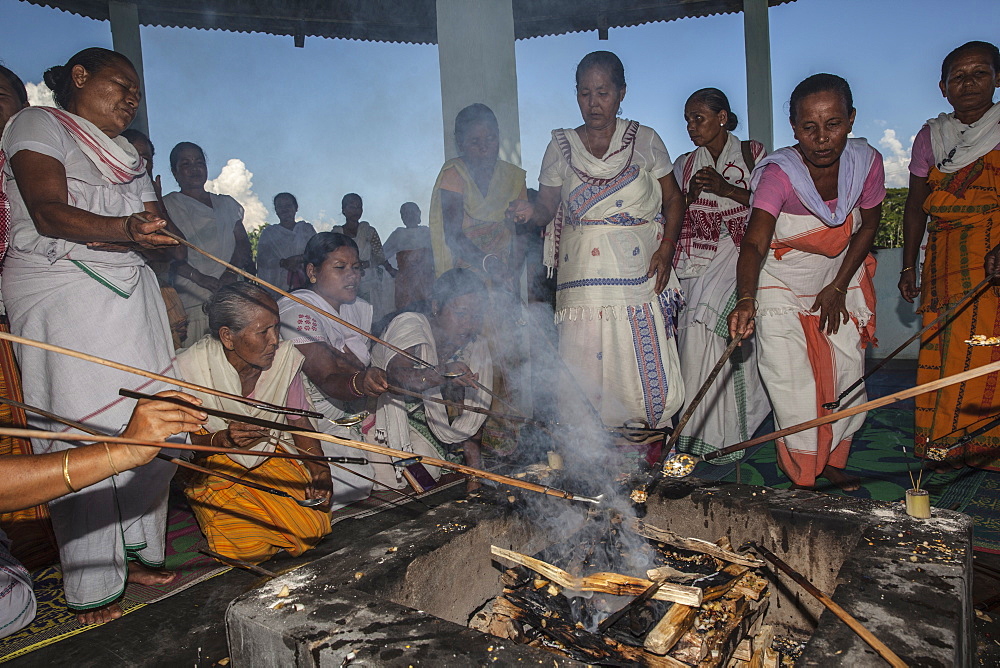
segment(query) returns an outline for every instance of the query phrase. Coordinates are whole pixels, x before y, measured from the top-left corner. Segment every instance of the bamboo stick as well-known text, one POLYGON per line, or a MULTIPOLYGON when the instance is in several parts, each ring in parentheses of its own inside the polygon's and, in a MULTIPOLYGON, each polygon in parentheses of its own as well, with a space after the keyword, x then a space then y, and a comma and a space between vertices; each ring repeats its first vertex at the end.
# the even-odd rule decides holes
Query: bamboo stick
MULTIPOLYGON (((627 596, 638 596, 655 584, 647 579, 633 577, 615 573, 596 573, 582 577, 574 576, 562 569, 535 558, 491 545, 491 554, 526 567, 564 588, 576 591, 590 591, 627 596)), ((657 600, 668 601, 696 607, 702 603, 702 592, 699 588, 669 583, 662 583, 659 588, 651 597, 657 600)))
POLYGON ((395 346, 372 334, 366 330, 302 299, 240 268, 235 266, 204 250, 187 240, 165 229, 159 232, 173 239, 185 246, 224 266, 229 270, 259 285, 285 297, 322 315, 376 343, 380 344, 418 364, 430 368, 435 368, 435 366, 413 354, 401 348, 395 346))
POLYGON ((942 378, 904 390, 849 408, 782 429, 705 454, 701 458, 707 461, 769 441, 812 428, 827 424, 883 406, 928 392, 934 391, 988 374, 1000 371, 1000 360, 963 372, 942 378))
POLYGON ((992 280, 994 276, 988 276, 962 296, 960 300, 944 311, 936 318, 916 332, 888 355, 882 359, 866 373, 839 394, 836 400, 823 405, 825 409, 832 410, 839 408, 841 401, 878 371, 889 361, 928 331, 942 323, 946 318, 950 318, 955 311, 964 309, 973 298, 978 296, 978 292, 982 289, 992 280))
POLYGON ((838 618, 846 624, 884 659, 895 668, 906 668, 907 664, 887 646, 877 638, 855 618, 802 575, 796 571, 766 548, 752 542, 752 548, 776 566, 804 589, 818 600, 838 618))
MULTIPOLYGON (((214 446, 203 446, 191 444, 157 441, 126 437, 106 436, 98 436, 99 442, 115 443, 145 447, 150 447, 211 453, 212 454, 233 454, 283 458, 307 461, 315 461, 327 463, 328 458, 324 456, 288 453, 281 451, 250 451, 243 449, 225 448, 214 446)), ((0 427, 0 434, 17 438, 31 438, 71 442, 95 442, 95 436, 91 434, 74 434, 63 432, 55 432, 20 428, 0 427)), ((311 435, 309 432, 295 432, 311 435)))
POLYGON ((694 397, 690 402, 680 418, 669 439, 663 448, 659 464, 661 465, 677 441, 694 412, 704 398, 728 360, 739 346, 743 338, 743 334, 737 334, 729 344, 694 397))
POLYGON ((276 405, 261 401, 250 399, 211 388, 205 387, 179 379, 166 376, 63 347, 26 338, 0 331, 0 339, 65 355, 79 359, 188 389, 235 401, 261 409, 281 414, 299 415, 304 417, 323 418, 322 414, 311 411, 307 411, 276 405))
MULTIPOLYGON (((157 458, 173 463, 178 466, 204 474, 212 476, 274 495, 289 498, 293 498, 290 494, 272 487, 239 478, 188 462, 175 457, 171 457, 163 453, 158 453, 157 458)), ((0 403, 15 406, 67 426, 95 436, 103 441, 107 434, 70 419, 62 417, 40 408, 0 396, 0 403)))
MULTIPOLYGON (((187 247, 224 266, 231 271, 253 282, 312 310, 344 326, 376 343, 382 345, 396 353, 402 355, 411 361, 434 370, 436 366, 405 350, 387 342, 364 329, 351 323, 264 280, 239 268, 204 250, 187 240, 163 228, 160 232, 187 247)), ((513 408, 506 400, 478 381, 473 381, 477 388, 485 392, 493 398, 513 408)))
MULTIPOLYGON (((209 414, 226 419, 240 421, 278 431, 310 437, 318 440, 345 445, 359 449, 384 455, 391 458, 406 459, 413 457, 413 453, 395 450, 384 446, 356 441, 319 432, 305 430, 286 424, 258 418, 231 413, 217 409, 191 405, 176 397, 159 398, 160 400, 183 405, 189 405, 209 414)), ((565 491, 520 480, 440 459, 421 455, 420 462, 452 470, 545 494, 571 500, 581 500, 598 504, 598 500, 569 493, 565 491)), ((153 398, 152 395, 143 395, 130 390, 119 390, 127 396, 142 398, 153 398)))

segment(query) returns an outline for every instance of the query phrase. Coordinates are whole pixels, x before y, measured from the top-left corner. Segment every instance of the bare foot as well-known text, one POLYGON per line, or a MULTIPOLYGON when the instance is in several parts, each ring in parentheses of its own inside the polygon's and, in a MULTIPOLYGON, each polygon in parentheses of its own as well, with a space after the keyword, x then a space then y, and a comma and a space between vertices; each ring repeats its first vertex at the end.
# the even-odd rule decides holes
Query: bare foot
MULTIPOLYGON (((858 479, 847 476, 842 470, 834 468, 830 466, 826 466, 820 476, 827 479, 831 483, 844 491, 855 491, 860 488, 860 483, 858 479)), ((796 484, 792 484, 789 489, 796 490, 804 490, 815 491, 819 485, 815 483, 811 486, 796 484)))
POLYGON ((825 478, 831 483, 844 491, 857 491, 860 487, 860 482, 857 478, 849 477, 841 470, 828 465, 824 469, 821 476, 825 478))
POLYGON ((102 607, 77 613, 76 617, 78 622, 83 625, 102 624, 119 618, 124 614, 118 602, 113 602, 102 607))
POLYGON ((170 583, 177 577, 177 573, 165 570, 154 570, 136 561, 129 563, 127 581, 144 585, 161 585, 170 583))

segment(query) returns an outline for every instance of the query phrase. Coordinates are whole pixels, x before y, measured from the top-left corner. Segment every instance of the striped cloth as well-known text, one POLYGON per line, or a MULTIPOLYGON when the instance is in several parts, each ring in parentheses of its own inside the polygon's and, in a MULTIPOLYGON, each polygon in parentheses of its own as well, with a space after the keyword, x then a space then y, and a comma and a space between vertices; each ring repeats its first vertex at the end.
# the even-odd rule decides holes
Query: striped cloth
MULTIPOLYGON (((186 488, 187 498, 211 549, 226 557, 258 563, 266 560, 282 549, 295 557, 313 546, 330 531, 330 516, 325 512, 299 506, 291 499, 276 496, 215 477, 206 477, 186 488)), ((299 499, 305 499, 310 477, 304 467, 294 459, 270 458, 256 468, 248 470, 225 455, 214 455, 208 459, 207 467, 227 474, 282 490, 299 499)))

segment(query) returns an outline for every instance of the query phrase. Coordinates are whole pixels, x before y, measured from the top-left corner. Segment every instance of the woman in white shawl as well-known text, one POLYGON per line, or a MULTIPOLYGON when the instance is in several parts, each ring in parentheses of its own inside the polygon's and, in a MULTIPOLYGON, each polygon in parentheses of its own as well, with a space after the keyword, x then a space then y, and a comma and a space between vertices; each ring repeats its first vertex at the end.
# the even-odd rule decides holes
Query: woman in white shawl
POLYGON ((298 205, 295 196, 286 192, 277 194, 273 199, 273 206, 279 221, 279 225, 268 225, 263 228, 258 239, 257 252, 258 277, 286 291, 300 289, 306 285, 302 254, 308 241, 317 233, 310 223, 296 219, 298 205))
MULTIPOLYGON (((386 371, 389 383, 433 398, 450 400, 481 408, 488 408, 492 397, 474 384, 476 380, 491 389, 493 369, 488 343, 480 334, 488 295, 485 284, 472 270, 458 268, 447 271, 434 282, 429 314, 407 311, 393 319, 383 336, 386 341, 436 366, 430 369, 419 365, 383 346, 377 344, 372 353, 372 364, 386 371), (463 373, 458 378, 446 379, 440 374, 445 371, 463 373)), ((481 430, 486 416, 480 413, 461 411, 456 414, 449 408, 433 402, 414 402, 405 396, 387 392, 379 397, 374 436, 378 443, 416 454, 456 460, 460 449, 465 464, 480 467, 481 430)), ((382 482, 395 487, 406 485, 402 475, 394 467, 380 466, 377 472, 382 482)), ((478 481, 470 478, 466 488, 471 491, 479 487, 478 481)), ((427 467, 432 476, 439 477, 440 468, 427 467)))
MULTIPOLYGON (((283 296, 278 302, 281 324, 281 337, 295 346, 304 357, 303 373, 308 394, 315 409, 328 418, 318 426, 323 432, 344 438, 362 438, 360 427, 355 429, 336 425, 333 421, 364 407, 364 396, 377 396, 386 390, 384 370, 370 367, 369 339, 299 303, 283 296)), ((303 260, 308 281, 308 288, 294 291, 293 295, 366 331, 371 329, 373 311, 371 305, 357 296, 361 270, 357 246, 351 238, 336 232, 321 232, 312 237, 304 249, 303 260)), ((350 469, 370 478, 374 473, 372 465, 331 467, 334 509, 370 495, 373 483, 353 474, 350 469)), ((325 441, 321 444, 325 454, 331 456, 358 456, 354 449, 325 441)))
MULTIPOLYGON (((3 275, 3 292, 12 334, 63 346, 163 374, 173 374, 171 335, 156 278, 138 251, 177 244, 159 232, 168 223, 156 213, 154 188, 136 151, 120 134, 132 121, 139 104, 139 76, 122 54, 91 47, 46 72, 45 79, 62 109, 29 107, 10 120, 0 144, 8 160, 2 174, 10 206, 10 237, 3 275)), ((59 547, 67 602, 82 623, 100 623, 122 616, 118 601, 128 581, 156 584, 169 582, 175 576, 163 570, 168 482, 176 467, 160 459, 49 504, 59 547)), ((112 434, 121 430, 134 405, 116 395, 119 387, 154 393, 166 387, 129 374, 25 346, 16 350, 23 373, 24 401, 112 434)), ((69 450, 71 445, 36 440, 35 453, 69 450)), ((55 431, 64 427, 33 418, 32 423, 55 431)))
POLYGON ((683 301, 671 267, 683 214, 683 198, 675 182, 668 152, 656 132, 636 122, 616 118, 626 91, 623 63, 612 52, 600 51, 587 55, 576 68, 577 99, 584 123, 575 129, 555 130, 542 162, 539 197, 533 207, 523 203, 513 214, 516 221, 530 217, 533 224, 548 225, 545 240, 546 265, 557 272, 556 318, 561 356, 577 378, 576 385, 566 384, 560 408, 562 423, 571 423, 589 415, 584 405, 590 401, 608 426, 639 418, 656 428, 666 425, 685 399, 674 336, 677 316, 683 301))
MULTIPOLYGON (((688 203, 673 264, 687 303, 679 319, 677 341, 685 387, 692 392, 700 388, 727 346, 729 333, 727 318, 735 300, 736 270, 740 244, 749 218, 750 174, 753 167, 764 155, 764 147, 757 141, 741 141, 732 133, 739 123, 724 93, 714 87, 695 91, 686 102, 684 112, 688 134, 697 149, 674 160, 674 175, 688 203)), ((678 450, 700 455, 750 438, 771 409, 759 377, 754 346, 749 342, 739 349, 692 415, 683 435, 678 440, 678 450)), ((742 452, 710 461, 720 465, 740 458, 742 452)))
POLYGON ((330 231, 345 234, 356 242, 361 263, 362 276, 358 289, 358 295, 372 305, 375 322, 379 321, 394 310, 393 280, 396 274, 396 269, 386 261, 379 234, 369 222, 360 220, 363 213, 363 200, 357 193, 349 193, 342 198, 342 212, 345 218, 345 224, 333 227, 330 231))
MULTIPOLYGON (((272 452, 279 447, 286 452, 318 455, 322 452, 317 439, 209 416, 206 433, 192 435, 194 443, 248 450, 246 455, 212 455, 205 460, 208 468, 284 491, 295 498, 280 497, 216 477, 198 476, 184 491, 211 549, 229 558, 257 562, 263 561, 282 549, 295 557, 316 544, 330 529, 328 506, 331 490, 329 467, 325 463, 258 456, 254 452, 272 452), (295 500, 322 498, 323 505, 303 508, 295 500)), ((290 342, 279 342, 278 306, 264 289, 249 283, 241 282, 220 288, 207 305, 210 333, 177 356, 177 366, 181 377, 193 383, 265 402, 299 409, 312 410, 299 373, 304 359, 290 342)), ((313 431, 309 419, 282 415, 195 391, 203 406, 275 422, 285 422, 298 429, 313 431)))
MULTIPOLYGON (((169 158, 171 171, 181 190, 164 196, 163 201, 171 221, 179 227, 188 241, 198 247, 251 273, 255 273, 251 247, 243 222, 243 207, 230 196, 206 192, 205 187, 208 175, 206 159, 202 148, 192 142, 180 142, 171 151, 169 158)), ((204 306, 219 287, 237 279, 235 275, 216 262, 192 250, 188 254, 186 262, 176 263, 171 267, 175 287, 188 315, 188 345, 198 341, 208 330, 204 306)))

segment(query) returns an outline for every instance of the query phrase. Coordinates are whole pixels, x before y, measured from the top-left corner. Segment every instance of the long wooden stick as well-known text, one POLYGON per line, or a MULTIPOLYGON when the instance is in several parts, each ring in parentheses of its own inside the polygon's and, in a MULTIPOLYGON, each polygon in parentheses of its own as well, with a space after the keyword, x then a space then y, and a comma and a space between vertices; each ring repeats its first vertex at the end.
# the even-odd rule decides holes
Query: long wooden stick
MULTIPOLYGON (((240 268, 235 266, 204 250, 187 240, 163 228, 160 233, 173 239, 187 247, 224 266, 229 270, 259 285, 275 292, 328 318, 378 344, 382 345, 398 354, 402 355, 413 362, 434 370, 436 366, 421 358, 378 337, 364 329, 345 320, 336 315, 304 300, 240 268)), ((473 381, 477 387, 493 398, 513 408, 505 399, 478 381, 473 381)))
POLYGON ((660 465, 676 443, 685 427, 696 409, 704 398, 725 365, 734 352, 739 347, 743 334, 737 334, 732 340, 694 397, 688 404, 666 444, 663 448, 660 459, 660 465))
MULTIPOLYGON (((167 455, 163 453, 158 453, 157 458, 173 463, 178 466, 204 474, 212 476, 274 495, 289 498, 294 498, 289 494, 281 490, 232 476, 173 457, 167 455)), ((43 409, 0 396, 0 403, 15 406, 67 426, 95 436, 102 440, 109 435, 73 420, 59 416, 43 409)))
MULTIPOLYGON (((180 443, 157 441, 125 437, 105 436, 96 437, 89 434, 77 434, 8 427, 0 427, 0 434, 17 438, 29 438, 73 442, 81 441, 92 442, 97 438, 101 442, 113 443, 199 452, 204 452, 214 454, 233 454, 283 458, 327 463, 329 458, 325 456, 287 453, 283 451, 257 451, 180 443)), ((309 432, 294 432, 309 435, 314 435, 309 432)))
POLYGON ((883 406, 928 392, 935 391, 948 386, 960 383, 988 374, 1000 371, 1000 360, 980 367, 932 381, 909 389, 900 391, 859 405, 823 416, 711 452, 702 456, 702 460, 710 460, 769 441, 812 428, 827 424, 883 406))
POLYGON ((275 413, 295 415, 320 419, 324 417, 321 413, 280 406, 257 400, 250 399, 211 388, 205 387, 179 379, 166 376, 63 347, 18 336, 0 330, 0 340, 6 340, 10 342, 42 349, 72 357, 177 386, 231 400, 275 413))
POLYGON ((224 266, 229 270, 259 285, 275 292, 328 318, 376 343, 380 344, 420 365, 431 368, 436 366, 401 348, 395 346, 372 334, 366 330, 343 319, 338 316, 312 304, 240 268, 235 266, 204 250, 185 239, 163 228, 160 233, 177 241, 181 244, 224 266))
POLYGON ((796 571, 766 548, 755 543, 751 543, 753 549, 776 566, 804 589, 818 600, 839 619, 846 624, 873 649, 894 668, 906 668, 907 664, 887 646, 877 638, 855 618, 802 575, 796 571))
POLYGON ((936 318, 915 333, 901 344, 887 356, 883 358, 866 373, 841 393, 835 401, 823 405, 830 410, 838 408, 842 400, 883 367, 889 361, 929 330, 937 326, 952 315, 960 307, 964 307, 971 300, 992 280, 994 276, 988 276, 962 296, 960 300, 944 311, 936 318))
MULTIPOLYGON (((509 477, 441 459, 421 455, 419 460, 423 463, 539 493, 569 500, 577 500, 592 503, 601 503, 598 499, 573 494, 567 491, 509 477)), ((288 432, 379 454, 396 459, 413 458, 413 453, 401 451, 386 447, 332 436, 325 433, 294 429, 289 430, 287 425, 275 423, 270 428, 279 428, 288 432)), ((127 444, 139 446, 176 449, 216 453, 248 455, 246 450, 118 437, 100 437, 102 442, 127 444)), ((41 431, 26 429, 0 427, 0 434, 20 438, 31 438, 66 441, 93 441, 94 437, 90 435, 41 431)), ((273 451, 251 451, 253 456, 274 457, 327 462, 328 457, 273 451)))

